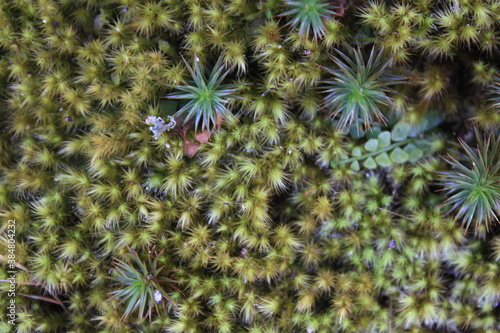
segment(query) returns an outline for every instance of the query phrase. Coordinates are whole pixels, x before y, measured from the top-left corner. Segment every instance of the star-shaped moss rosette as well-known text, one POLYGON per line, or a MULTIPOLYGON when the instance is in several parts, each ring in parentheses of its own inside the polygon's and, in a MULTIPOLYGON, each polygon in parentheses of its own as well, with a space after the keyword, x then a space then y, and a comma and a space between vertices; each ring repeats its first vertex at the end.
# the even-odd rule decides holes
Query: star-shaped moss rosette
POLYGON ((339 129, 347 128, 361 119, 366 128, 377 120, 382 121, 385 119, 380 106, 390 107, 394 106, 394 100, 387 93, 397 93, 391 86, 405 82, 405 78, 398 75, 389 74, 387 70, 391 60, 383 56, 383 50, 377 51, 373 47, 367 60, 359 48, 349 47, 346 54, 337 49, 338 56, 330 56, 337 68, 323 67, 334 78, 323 82, 326 95, 324 99, 324 106, 332 111, 332 117, 340 116, 338 124, 339 129))
POLYGON ((176 119, 184 119, 184 124, 194 120, 196 131, 201 121, 201 130, 207 130, 212 131, 216 125, 218 116, 224 118, 225 121, 232 123, 236 122, 236 118, 229 109, 228 106, 232 100, 242 98, 235 93, 241 88, 241 85, 235 84, 222 84, 222 82, 229 73, 230 69, 224 72, 224 68, 221 58, 217 61, 209 75, 205 74, 197 58, 193 68, 186 62, 187 69, 191 75, 192 79, 187 85, 175 85, 174 88, 180 91, 168 94, 166 97, 172 99, 184 99, 189 101, 178 110, 175 116, 176 119))
POLYGON ((136 251, 131 252, 131 253, 131 261, 129 262, 114 258, 114 264, 113 275, 110 279, 114 281, 116 286, 121 286, 121 288, 111 292, 112 299, 118 299, 121 303, 125 303, 126 307, 123 313, 123 318, 127 318, 133 313, 137 311, 139 322, 146 318, 151 318, 154 309, 158 314, 165 306, 158 306, 165 301, 172 302, 166 290, 172 289, 179 290, 172 284, 176 282, 171 279, 170 273, 173 271, 167 271, 164 266, 159 266, 158 261, 162 253, 153 253, 157 256, 152 260, 149 256, 147 261, 143 262, 136 251))
POLYGON ((285 1, 285 5, 291 9, 281 14, 281 16, 290 16, 291 18, 289 23, 294 29, 298 29, 299 35, 307 37, 312 33, 315 40, 325 35, 326 31, 324 20, 331 18, 335 15, 334 8, 331 3, 331 1, 323 0, 301 0, 297 1, 285 1))
POLYGON ((453 171, 443 172, 441 175, 440 183, 444 185, 448 198, 445 203, 451 206, 450 212, 458 210, 456 219, 461 219, 466 230, 474 221, 476 232, 483 224, 487 230, 492 221, 499 221, 500 211, 500 136, 496 137, 492 134, 486 139, 482 139, 477 131, 476 133, 478 148, 474 149, 460 139, 460 143, 471 163, 467 166, 451 156, 445 159, 452 167, 453 171))

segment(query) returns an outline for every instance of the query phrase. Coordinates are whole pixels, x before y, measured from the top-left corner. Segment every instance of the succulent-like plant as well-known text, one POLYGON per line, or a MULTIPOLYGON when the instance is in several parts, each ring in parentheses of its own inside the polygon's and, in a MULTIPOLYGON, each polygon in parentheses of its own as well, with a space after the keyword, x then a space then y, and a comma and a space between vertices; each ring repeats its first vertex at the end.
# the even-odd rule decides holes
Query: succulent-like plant
POLYGON ((338 57, 330 56, 337 68, 324 67, 326 71, 333 76, 333 80, 323 81, 326 95, 324 99, 325 108, 332 109, 332 117, 340 116, 338 124, 338 128, 345 128, 356 123, 360 118, 366 128, 376 120, 384 121, 385 117, 379 106, 391 107, 395 105, 393 99, 387 93, 397 93, 390 86, 405 82, 404 77, 397 75, 388 74, 388 68, 391 60, 384 57, 383 51, 376 51, 374 46, 367 60, 361 49, 348 47, 347 54, 337 50, 338 57))
POLYGON ((299 35, 307 37, 312 33, 315 39, 316 39, 325 35, 326 31, 324 20, 334 17, 333 7, 330 1, 324 0, 290 0, 285 1, 285 5, 292 8, 280 15, 285 16, 292 16, 292 17, 289 23, 293 28, 299 28, 299 35))
POLYGON ((476 135, 478 144, 478 148, 474 149, 460 139, 460 143, 471 162, 471 165, 467 166, 450 156, 446 160, 456 171, 441 172, 440 184, 444 185, 446 193, 450 197, 446 200, 446 204, 452 205, 450 211, 458 209, 456 219, 463 219, 463 224, 467 230, 473 221, 477 231, 481 225, 487 228, 493 220, 497 221, 500 214, 500 136, 496 137, 492 134, 484 141, 476 130, 476 135))
POLYGON ((167 292, 168 289, 178 289, 172 284, 177 282, 173 280, 164 266, 159 267, 158 262, 161 253, 154 252, 155 257, 151 262, 151 257, 154 253, 149 253, 148 260, 145 264, 139 256, 134 250, 131 254, 131 263, 115 258, 114 263, 113 276, 109 278, 122 288, 111 292, 112 299, 118 299, 127 304, 123 314, 124 319, 130 316, 133 312, 138 311, 138 317, 140 322, 145 318, 152 318, 153 310, 160 314, 160 309, 165 309, 163 304, 160 308, 158 304, 172 301, 167 292))
POLYGON ((201 120, 201 130, 207 129, 212 130, 217 124, 219 116, 233 124, 237 119, 228 108, 228 103, 232 100, 239 98, 236 93, 241 87, 241 85, 233 84, 221 84, 225 77, 229 74, 230 70, 224 72, 224 67, 220 58, 213 68, 209 76, 205 75, 199 61, 195 60, 194 68, 185 63, 191 75, 192 79, 188 85, 175 85, 174 88, 181 91, 170 93, 166 97, 172 99, 185 99, 189 100, 182 108, 177 111, 176 118, 183 117, 185 123, 194 119, 196 130, 201 120))

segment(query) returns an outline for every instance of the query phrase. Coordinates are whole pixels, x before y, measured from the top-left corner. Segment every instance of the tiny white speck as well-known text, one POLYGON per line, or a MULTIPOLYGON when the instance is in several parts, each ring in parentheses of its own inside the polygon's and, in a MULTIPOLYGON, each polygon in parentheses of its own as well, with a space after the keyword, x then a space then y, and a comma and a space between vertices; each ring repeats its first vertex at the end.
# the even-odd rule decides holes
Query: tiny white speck
POLYGON ((160 291, 159 290, 155 290, 154 293, 154 298, 156 303, 160 303, 162 299, 162 295, 160 291))

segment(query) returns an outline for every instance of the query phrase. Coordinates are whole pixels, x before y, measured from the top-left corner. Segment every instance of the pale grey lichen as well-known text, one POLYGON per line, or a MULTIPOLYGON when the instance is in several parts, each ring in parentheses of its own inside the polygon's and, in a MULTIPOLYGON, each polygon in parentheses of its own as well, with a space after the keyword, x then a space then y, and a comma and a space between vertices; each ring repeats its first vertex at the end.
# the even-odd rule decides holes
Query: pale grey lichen
POLYGON ((171 116, 168 116, 169 120, 169 123, 165 123, 165 121, 163 118, 154 116, 153 115, 149 115, 146 119, 146 124, 151 125, 149 129, 153 132, 153 136, 155 140, 165 131, 169 131, 171 129, 175 127, 176 123, 175 119, 171 116))

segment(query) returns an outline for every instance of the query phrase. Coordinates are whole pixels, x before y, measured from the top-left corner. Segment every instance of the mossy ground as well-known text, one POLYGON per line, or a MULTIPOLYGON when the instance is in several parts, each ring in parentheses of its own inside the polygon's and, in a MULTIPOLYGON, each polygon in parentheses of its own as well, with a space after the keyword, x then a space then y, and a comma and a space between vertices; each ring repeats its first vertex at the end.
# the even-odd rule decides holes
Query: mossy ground
POLYGON ((495 219, 499 214, 499 152, 492 150, 500 122, 499 61, 500 1, 366 1, 135 0, 17 0, 0 2, 0 240, 2 295, 0 302, 1 332, 500 332, 500 229, 495 219), (446 202, 454 193, 466 193, 468 187, 492 190, 485 200, 481 195, 461 201, 472 222, 467 231, 446 202), (15 239, 16 296, 9 296, 8 239, 15 239), (478 145, 486 167, 473 165, 456 140, 473 150, 478 145), (447 183, 451 171, 459 171, 465 187, 447 183), (8 324, 10 299, 16 303, 16 325, 8 324), (15 221, 15 237, 8 233, 10 221, 15 221), (173 121, 169 127, 150 115, 173 121), (151 133, 152 119, 159 124, 151 133))

